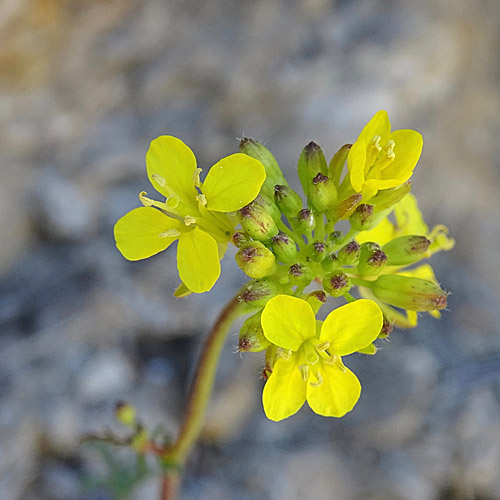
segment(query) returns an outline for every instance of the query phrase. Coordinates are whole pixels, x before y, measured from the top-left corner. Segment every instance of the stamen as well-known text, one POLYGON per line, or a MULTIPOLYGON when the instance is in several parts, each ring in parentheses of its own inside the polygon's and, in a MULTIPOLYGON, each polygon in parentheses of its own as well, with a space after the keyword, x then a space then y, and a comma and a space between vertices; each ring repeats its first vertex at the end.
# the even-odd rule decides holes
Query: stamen
POLYGON ((155 173, 151 175, 152 180, 156 182, 162 188, 166 186, 166 182, 165 178, 155 173))
POLYGON ((142 204, 147 207, 150 207, 154 205, 154 200, 151 199, 146 196, 147 194, 147 192, 143 191, 139 193, 139 198, 142 204))
POLYGON ((323 377, 322 377, 320 372, 318 371, 317 370, 314 374, 317 380, 317 382, 310 382, 310 386, 314 388, 317 387, 321 386, 323 382, 323 377))
POLYGON ((315 345, 316 350, 319 352, 323 352, 327 350, 330 346, 330 342, 326 341, 325 342, 318 344, 315 345))
POLYGON ((193 181, 195 186, 199 188, 203 187, 202 186, 202 184, 200 180, 200 174, 202 171, 202 169, 200 168, 196 168, 193 174, 193 181))
POLYGON ((205 195, 201 194, 199 194, 196 196, 196 200, 204 207, 208 206, 207 205, 207 201, 205 195))
POLYGON ((309 374, 309 366, 306 364, 302 364, 298 366, 303 380, 305 382, 307 382, 309 374))
POLYGON ((395 143, 393 140, 388 140, 386 146, 384 150, 385 156, 381 154, 381 158, 377 162, 377 167, 380 172, 393 162, 396 156, 394 151, 395 143))
POLYGON ((286 349, 280 348, 277 351, 278 355, 283 359, 285 360, 289 360, 290 359, 292 355, 292 351, 290 349, 286 349))
POLYGON ((196 224, 196 218, 192 216, 188 215, 187 214, 184 218, 184 222, 186 226, 190 226, 191 225, 196 224))
POLYGON ((371 141, 368 145, 367 149, 366 164, 366 169, 370 167, 374 164, 377 157, 382 148, 380 145, 381 136, 375 135, 371 141))
POLYGON ((387 147, 386 153, 388 157, 389 158, 394 159, 395 157, 394 148, 395 146, 395 142, 393 140, 389 140, 387 143, 386 147, 387 147))
POLYGON ((323 362, 329 365, 331 365, 335 364, 336 361, 337 363, 337 355, 336 355, 332 354, 334 355, 328 356, 329 357, 323 359, 323 362))
POLYGON ((159 234, 159 237, 165 238, 168 237, 176 237, 180 236, 181 233, 177 230, 173 228, 171 228, 159 234))

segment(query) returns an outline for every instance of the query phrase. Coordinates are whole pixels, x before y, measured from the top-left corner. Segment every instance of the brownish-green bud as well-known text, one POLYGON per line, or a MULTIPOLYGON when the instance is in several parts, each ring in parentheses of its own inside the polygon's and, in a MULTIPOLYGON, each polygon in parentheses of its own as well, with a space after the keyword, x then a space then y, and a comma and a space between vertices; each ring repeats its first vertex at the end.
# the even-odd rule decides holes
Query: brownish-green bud
POLYGON ((267 348, 271 344, 264 335, 261 323, 261 317, 262 311, 259 312, 248 318, 244 321, 239 333, 239 337, 238 350, 241 352, 260 352, 267 348))
POLYGON ((249 235, 243 231, 239 230, 241 231, 238 231, 234 232, 231 238, 232 243, 238 248, 241 248, 251 241, 251 239, 249 235))
POLYGON ((300 210, 297 216, 297 228, 300 233, 310 237, 316 226, 316 220, 314 215, 312 211, 306 208, 300 210))
POLYGON ((272 214, 267 211, 258 203, 254 201, 241 209, 237 212, 240 223, 243 228, 250 237, 258 241, 268 241, 278 233, 278 228, 275 222, 272 214))
POLYGON ((313 179, 309 191, 309 200, 312 205, 318 212, 323 213, 330 211, 337 201, 337 190, 332 180, 328 177, 321 173, 318 173, 313 179))
POLYGON ((342 266, 346 265, 347 266, 357 265, 360 255, 360 245, 354 240, 352 240, 338 251, 337 257, 339 262, 342 266))
POLYGON ((261 208, 262 210, 271 215, 277 225, 281 219, 281 213, 274 200, 274 198, 270 198, 263 194, 259 194, 255 199, 253 203, 261 208))
POLYGON ((307 197, 309 197, 312 180, 319 173, 328 176, 328 169, 325 157, 319 145, 314 142, 310 142, 303 150, 299 158, 298 167, 298 174, 303 190, 307 197))
POLYGON ((128 403, 120 401, 120 402, 116 403, 115 410, 115 414, 118 421, 123 424, 128 426, 132 426, 132 427, 136 425, 136 411, 134 407, 128 403))
POLYGON ((396 307, 414 311, 428 311, 444 309, 447 305, 447 296, 449 295, 436 284, 430 281, 419 278, 397 275, 382 275, 375 282, 370 282, 369 286, 372 290, 375 296, 380 300, 396 307))
POLYGON ((404 184, 398 187, 378 191, 376 195, 370 199, 370 203, 374 205, 374 212, 377 213, 390 209, 397 203, 400 201, 411 191, 412 185, 411 181, 409 181, 404 184))
POLYGON ((316 290, 312 292, 307 296, 306 300, 311 306, 315 314, 317 314, 320 308, 326 303, 327 297, 324 291, 322 290, 316 290))
POLYGON ((275 255, 259 241, 253 241, 238 250, 236 254, 235 259, 239 267, 250 277, 256 279, 263 278, 272 274, 276 271, 275 255))
POLYGON ((258 308, 266 305, 267 301, 282 292, 282 286, 273 279, 271 278, 262 278, 253 280, 246 284, 239 298, 240 302, 252 307, 258 308))
POLYGON ((317 241, 310 244, 307 249, 307 255, 312 261, 317 262, 321 262, 324 258, 326 254, 327 248, 324 242, 317 241))
POLYGON ((344 166, 350 150, 353 144, 347 144, 342 146, 333 157, 328 167, 329 171, 329 175, 337 187, 339 186, 342 173, 344 166))
POLYGON ((341 201, 334 207, 333 212, 334 217, 339 220, 342 219, 346 219, 353 213, 357 206, 362 200, 362 195, 359 193, 355 193, 347 198, 341 201))
POLYGON ((399 266, 411 264, 423 258, 431 242, 431 241, 424 236, 412 235, 407 236, 403 236, 395 239, 383 246, 383 250, 386 254, 388 259, 387 264, 391 266, 399 266))
POLYGON ((271 239, 271 246, 274 254, 279 261, 285 263, 290 263, 296 261, 298 253, 297 248, 295 242, 288 237, 288 235, 283 232, 279 232, 278 234, 271 239))
POLYGON ((313 279, 313 274, 310 268, 306 264, 302 263, 297 263, 289 267, 288 273, 289 279, 290 284, 300 286, 308 285, 313 279))
POLYGON ((384 313, 383 318, 383 324, 380 332, 378 338, 379 338, 383 339, 388 337, 393 330, 394 328, 394 323, 390 321, 389 320, 384 313))
POLYGON ((283 185, 276 185, 274 188, 274 198, 277 205, 279 209, 285 216, 290 217, 296 216, 296 215, 302 207, 302 201, 300 197, 294 190, 287 186, 283 185))
POLYGON ((335 271, 327 274, 323 279, 323 287, 327 293, 334 297, 339 297, 350 290, 352 285, 350 279, 344 272, 340 271, 335 271))
POLYGON ((360 250, 360 254, 357 269, 360 274, 364 276, 376 276, 387 266, 387 257, 378 244, 371 242, 366 242, 361 245, 360 250))
POLYGON ((343 234, 342 231, 336 230, 329 234, 328 239, 329 241, 335 245, 337 245, 342 242, 343 238, 343 234))
POLYGON ((242 138, 240 141, 239 150, 240 152, 248 155, 260 161, 264 167, 266 172, 266 178, 260 192, 272 199, 274 195, 274 186, 278 184, 283 185, 288 185, 276 160, 270 151, 266 147, 256 140, 249 138, 242 138))
POLYGON ((337 256, 334 252, 329 252, 324 258, 322 262, 321 263, 322 270, 325 272, 331 272, 337 270, 340 266, 337 256))
POLYGON ((352 228, 358 231, 363 231, 371 229, 374 225, 373 205, 369 204, 359 204, 355 210, 349 218, 350 223, 352 228))

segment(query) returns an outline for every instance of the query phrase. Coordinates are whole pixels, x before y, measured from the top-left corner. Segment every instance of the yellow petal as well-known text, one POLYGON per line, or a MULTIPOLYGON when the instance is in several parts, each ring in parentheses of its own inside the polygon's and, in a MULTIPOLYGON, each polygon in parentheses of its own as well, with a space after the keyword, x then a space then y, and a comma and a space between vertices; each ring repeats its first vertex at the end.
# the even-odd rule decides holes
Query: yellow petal
POLYGON ((247 155, 241 153, 237 153, 222 159, 213 166, 208 173, 202 187, 203 193, 207 201, 207 209, 222 212, 230 212, 238 210, 252 201, 256 198, 266 177, 264 166, 257 160, 247 155))
POLYGON ((178 298, 182 298, 187 296, 191 294, 192 292, 193 291, 189 290, 185 284, 181 282, 180 284, 174 292, 174 297, 178 298))
POLYGON ((331 312, 327 317, 323 323, 320 336, 320 340, 330 342, 329 351, 333 354, 342 356, 347 355, 364 348, 374 341, 378 336, 381 330, 383 322, 383 317, 382 312, 377 304, 373 301, 365 299, 360 299, 340 307, 331 312))
POLYGON ((271 342, 279 346, 293 351, 297 351, 303 342, 309 338, 315 336, 316 321, 314 313, 310 305, 304 300, 294 297, 286 295, 278 295, 268 301, 262 313, 261 322, 265 337, 271 342))
POLYGON ((391 126, 388 116, 387 112, 383 110, 377 112, 363 129, 359 136, 358 135, 358 140, 362 140, 368 145, 376 135, 377 135, 384 139, 390 134, 391 126))
POLYGON ((397 179, 401 185, 410 178, 417 163, 420 157, 423 145, 423 139, 420 133, 413 130, 397 130, 389 135, 388 140, 393 140, 395 144, 394 148, 395 158, 382 172, 382 179, 397 179))
POLYGON ((174 241, 178 238, 184 226, 178 221, 169 217, 153 207, 141 207, 133 210, 117 221, 114 228, 114 234, 117 248, 122 254, 126 258, 133 261, 147 258, 164 250, 174 241))
POLYGON ((192 230, 181 235, 178 246, 177 255, 177 265, 180 277, 182 281, 188 289, 196 293, 202 293, 211 289, 217 280, 220 274, 220 264, 217 243, 212 236, 196 227, 192 230))
POLYGON ((417 199, 413 194, 409 193, 395 206, 394 213, 397 225, 401 230, 403 235, 427 235, 429 231, 428 225, 424 222, 422 214, 419 209, 417 199))
POLYGON ((356 192, 361 192, 365 178, 364 174, 366 159, 366 143, 362 140, 358 140, 353 145, 349 152, 347 165, 350 177, 351 185, 356 192))
POLYGON ((198 194, 194 184, 194 176, 196 168, 196 159, 190 148, 181 140, 172 136, 161 136, 152 141, 146 156, 147 171, 149 179, 154 188, 166 197, 168 197, 174 194, 183 201, 193 204, 196 196, 198 194))
POLYGON ((333 417, 341 417, 353 409, 360 396, 361 390, 361 386, 355 374, 347 368, 337 363, 331 365, 321 362, 321 371, 322 381, 321 385, 313 387, 309 383, 307 386, 307 401, 312 410, 319 415, 333 417))
POLYGON ((306 383, 303 379, 299 367, 299 356, 295 354, 288 360, 278 359, 275 364, 271 375, 264 386, 263 395, 263 405, 266 416, 271 420, 276 421, 282 420, 296 413, 302 406, 306 399, 306 383))

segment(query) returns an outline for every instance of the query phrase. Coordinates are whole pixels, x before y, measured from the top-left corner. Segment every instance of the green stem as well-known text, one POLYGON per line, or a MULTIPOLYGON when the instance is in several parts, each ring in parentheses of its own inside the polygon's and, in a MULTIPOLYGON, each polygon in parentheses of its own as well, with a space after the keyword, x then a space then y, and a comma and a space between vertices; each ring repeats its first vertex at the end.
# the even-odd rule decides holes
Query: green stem
POLYGON ((278 221, 277 225, 279 230, 283 232, 289 236, 296 244, 299 248, 299 252, 303 250, 304 243, 301 237, 297 236, 293 230, 289 229, 283 221, 278 221))
POLYGON ((180 472, 191 450, 198 438, 202 429, 207 405, 213 386, 219 357, 229 329, 236 318, 244 312, 243 306, 238 300, 239 292, 223 309, 206 340, 200 357, 192 384, 180 433, 175 443, 162 455, 162 461, 167 470, 162 480, 162 500, 174 500, 180 479, 180 472))

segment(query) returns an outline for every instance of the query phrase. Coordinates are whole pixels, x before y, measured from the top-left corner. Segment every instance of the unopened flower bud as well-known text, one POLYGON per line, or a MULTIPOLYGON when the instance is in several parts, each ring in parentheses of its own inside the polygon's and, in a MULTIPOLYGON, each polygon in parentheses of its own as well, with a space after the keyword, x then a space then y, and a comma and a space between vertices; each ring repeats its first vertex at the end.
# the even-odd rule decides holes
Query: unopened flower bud
POLYGON ((391 209, 394 205, 400 201, 411 191, 412 185, 411 181, 409 181, 399 187, 381 190, 372 198, 370 199, 370 203, 374 205, 374 212, 377 213, 387 210, 391 209))
POLYGON ((318 173, 312 180, 309 192, 309 200, 312 205, 318 212, 323 213, 330 211, 337 201, 337 190, 332 180, 321 173, 318 173))
POLYGON ((278 229, 271 213, 267 212, 263 207, 256 203, 252 202, 238 211, 238 217, 242 227, 251 238, 260 241, 268 241, 275 235, 278 233, 278 229))
POLYGON ((281 220, 281 213, 274 200, 274 197, 270 198, 264 194, 260 194, 254 199, 253 203, 267 213, 271 215, 276 224, 281 220))
POLYGON ((306 300, 311 306, 315 314, 317 314, 320 308, 326 303, 327 297, 324 291, 322 290, 316 290, 312 292, 307 296, 306 300))
POLYGON ((388 337, 393 330, 394 328, 394 323, 390 321, 389 320, 384 313, 383 318, 383 325, 378 337, 379 338, 383 339, 388 337))
POLYGON ((270 151, 263 145, 254 139, 248 138, 242 138, 240 141, 239 150, 240 152, 248 155, 260 161, 264 167, 266 172, 266 178, 260 192, 272 199, 274 195, 274 186, 278 184, 283 185, 288 185, 276 160, 270 151))
POLYGON ((354 240, 352 240, 338 251, 337 257, 340 264, 343 266, 345 265, 348 266, 356 265, 358 262, 360 254, 360 245, 354 240))
POLYGON ((301 286, 309 284, 313 278, 313 274, 310 268, 305 264, 301 263, 297 263, 289 267, 288 274, 290 283, 293 285, 301 286))
POLYGON ((278 261, 285 263, 289 263, 293 262, 297 260, 298 251, 295 242, 289 238, 287 234, 282 232, 280 232, 271 239, 272 250, 278 261))
POLYGON ((382 301, 397 307, 414 311, 430 311, 442 309, 446 307, 448 294, 436 284, 430 281, 419 278, 397 275, 382 275, 375 281, 370 283, 370 287, 376 297, 382 301))
POLYGON ((302 206, 302 201, 300 197, 294 190, 287 186, 283 185, 276 185, 274 188, 274 198, 277 205, 279 209, 285 216, 290 217, 296 216, 302 206))
POLYGON ((330 163, 328 169, 330 178, 334 181, 335 186, 339 186, 342 173, 347 157, 352 146, 352 144, 347 144, 342 146, 333 157, 330 163))
POLYGON ((373 227, 374 223, 373 205, 369 204, 359 204, 355 210, 349 218, 350 223, 352 228, 358 231, 363 231, 371 229, 373 227))
POLYGON ((427 250, 432 242, 424 236, 411 235, 407 236, 404 236, 394 239, 382 247, 387 256, 387 264, 391 266, 396 266, 407 265, 416 262, 424 257, 427 250))
POLYGON ((243 231, 237 231, 232 235, 231 240, 232 242, 237 248, 241 248, 251 241, 251 239, 249 235, 243 231))
POLYGON ((268 300, 282 292, 282 286, 273 279, 269 278, 258 279, 248 282, 239 297, 240 302, 244 303, 249 306, 257 308, 264 307, 268 300))
POLYGON ((360 274, 364 276, 377 276, 384 269, 387 263, 387 257, 378 244, 371 242, 366 242, 361 245, 360 250, 360 254, 357 269, 360 274))
POLYGON ((323 242, 318 241, 311 243, 308 247, 307 251, 307 255, 312 261, 317 262, 321 262, 325 256, 326 252, 326 244, 323 242))
POLYGON ((328 169, 325 157, 319 145, 314 142, 310 142, 303 150, 299 158, 298 167, 298 174, 304 193, 309 197, 312 180, 319 173, 328 176, 328 169))
POLYGON ((321 263, 322 270, 325 272, 331 272, 336 270, 340 267, 340 263, 335 252, 329 252, 324 258, 322 262, 321 263))
POLYGON ((260 352, 269 347, 270 343, 264 335, 261 323, 261 317, 262 311, 259 312, 248 318, 244 321, 239 333, 238 351, 243 352, 260 352))
POLYGON ((350 279, 344 272, 340 271, 329 273, 323 278, 323 287, 327 293, 334 297, 339 297, 350 290, 352 285, 350 279))
POLYGON ((316 226, 316 220, 314 215, 311 210, 307 208, 300 210, 297 216, 297 227, 299 232, 306 235, 306 236, 310 237, 316 226))
POLYGON ((129 426, 135 426, 136 422, 136 411, 134 407, 128 403, 120 401, 121 402, 116 403, 115 410, 115 414, 118 421, 123 424, 129 426))
POLYGON ((270 275, 274 273, 276 269, 275 255, 259 241, 254 241, 239 249, 239 250, 236 254, 235 259, 239 267, 250 277, 256 279, 262 278, 270 275))
POLYGON ((328 238, 334 245, 338 245, 343 239, 343 235, 342 231, 336 230, 329 234, 328 238))
POLYGON ((335 206, 333 210, 333 214, 336 219, 347 219, 354 211, 356 207, 362 200, 362 195, 359 193, 355 193, 347 198, 341 201, 335 206))

